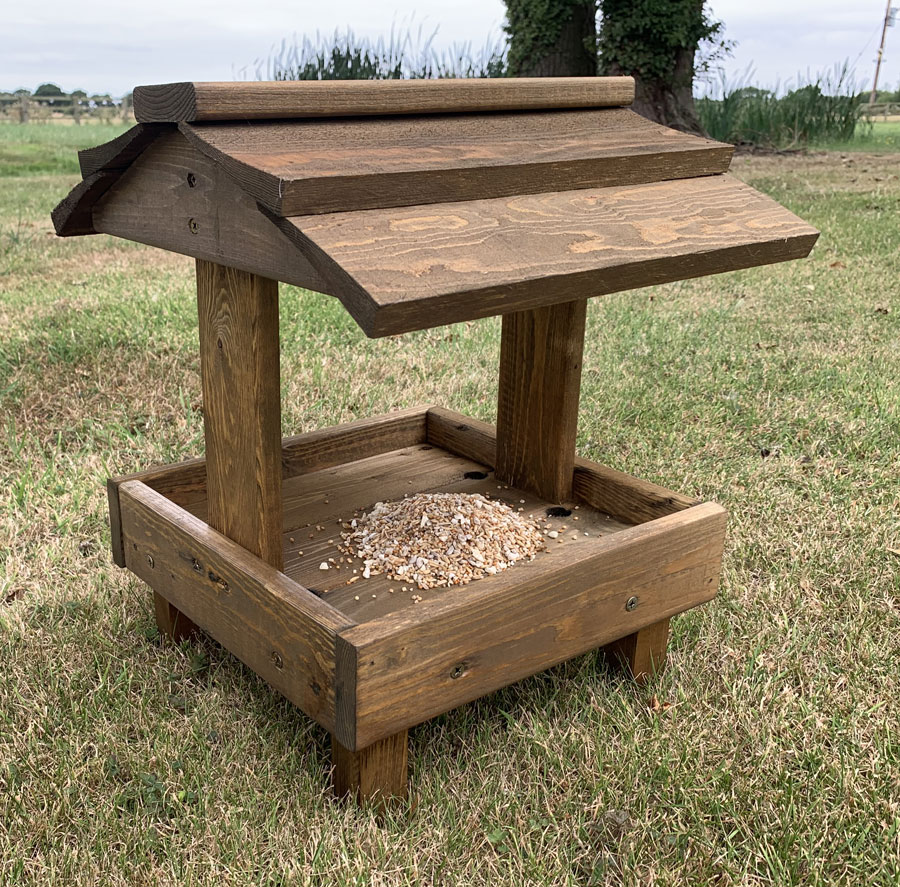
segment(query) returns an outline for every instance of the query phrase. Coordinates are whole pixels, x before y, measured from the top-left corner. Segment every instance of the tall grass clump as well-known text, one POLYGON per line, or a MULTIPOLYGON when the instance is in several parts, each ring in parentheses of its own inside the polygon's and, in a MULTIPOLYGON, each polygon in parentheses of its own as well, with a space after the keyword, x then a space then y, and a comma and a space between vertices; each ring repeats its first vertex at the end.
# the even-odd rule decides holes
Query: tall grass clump
POLYGON ((701 122, 711 137, 733 144, 767 149, 786 150, 826 142, 851 141, 860 123, 860 90, 847 63, 815 78, 797 81, 799 85, 780 94, 780 89, 770 90, 748 85, 750 71, 740 81, 729 83, 724 76, 707 94, 697 99, 696 104, 701 122))
POLYGON ((417 30, 407 25, 404 30, 392 27, 389 37, 373 39, 356 35, 351 29, 336 31, 330 36, 317 33, 314 39, 305 36, 299 41, 295 34, 292 43, 286 40, 263 62, 257 64, 257 77, 270 80, 408 79, 460 77, 465 78, 502 77, 506 75, 506 47, 501 39, 488 40, 480 50, 473 50, 471 44, 458 44, 439 50, 434 47, 435 31, 425 35, 420 26, 417 30))

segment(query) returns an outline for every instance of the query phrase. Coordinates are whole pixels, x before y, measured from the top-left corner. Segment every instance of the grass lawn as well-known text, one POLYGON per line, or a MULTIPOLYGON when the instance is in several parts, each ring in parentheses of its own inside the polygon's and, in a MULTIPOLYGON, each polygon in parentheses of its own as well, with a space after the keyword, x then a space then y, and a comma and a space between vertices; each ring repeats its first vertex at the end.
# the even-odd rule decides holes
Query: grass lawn
MULTIPOLYGON (((869 153, 737 158, 735 174, 783 202, 824 232, 810 260, 605 297, 590 303, 579 432, 581 454, 677 490, 718 501, 731 512, 721 592, 715 601, 675 619, 667 673, 643 690, 609 671, 599 655, 587 655, 411 730, 411 804, 383 824, 328 796, 328 736, 210 640, 174 647, 159 644, 147 588, 110 562, 105 478, 202 452, 202 423, 192 260, 102 236, 60 240, 53 235, 48 212, 76 181, 75 148, 112 135, 106 128, 0 127, 0 557, 0 885, 492 885, 898 885, 900 873, 900 156, 869 153)), ((493 419, 500 327, 497 318, 377 341, 366 340, 335 299, 282 287, 283 426, 292 433, 426 401, 493 419)))

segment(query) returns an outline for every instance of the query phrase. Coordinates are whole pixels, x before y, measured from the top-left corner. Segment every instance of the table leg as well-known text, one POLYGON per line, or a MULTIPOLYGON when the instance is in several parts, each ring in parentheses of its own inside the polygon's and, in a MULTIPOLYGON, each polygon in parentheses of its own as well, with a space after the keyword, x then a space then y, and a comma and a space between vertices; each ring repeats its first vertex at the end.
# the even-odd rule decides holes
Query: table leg
POLYGON ((664 619, 630 635, 624 637, 608 645, 603 648, 608 658, 624 667, 637 683, 644 685, 665 669, 670 619, 664 619))
POLYGON ((403 799, 407 797, 407 759, 408 731, 404 730, 356 752, 344 748, 336 738, 332 735, 332 754, 334 791, 339 797, 346 796, 354 797, 361 806, 383 808, 392 800, 403 799))
POLYGON ((161 637, 178 643, 193 636, 199 629, 188 617, 157 592, 153 592, 156 623, 161 637))

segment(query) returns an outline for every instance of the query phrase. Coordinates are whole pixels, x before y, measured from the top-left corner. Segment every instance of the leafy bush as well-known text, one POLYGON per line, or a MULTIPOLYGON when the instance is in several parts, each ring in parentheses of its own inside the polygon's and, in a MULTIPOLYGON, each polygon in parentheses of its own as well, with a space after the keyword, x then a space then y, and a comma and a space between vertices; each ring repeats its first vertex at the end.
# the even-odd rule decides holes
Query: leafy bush
POLYGON ((696 104, 701 121, 711 137, 734 144, 772 149, 788 149, 829 141, 846 141, 852 139, 860 123, 860 91, 846 63, 832 71, 800 85, 784 94, 743 84, 730 84, 723 78, 711 94, 697 98, 696 104))

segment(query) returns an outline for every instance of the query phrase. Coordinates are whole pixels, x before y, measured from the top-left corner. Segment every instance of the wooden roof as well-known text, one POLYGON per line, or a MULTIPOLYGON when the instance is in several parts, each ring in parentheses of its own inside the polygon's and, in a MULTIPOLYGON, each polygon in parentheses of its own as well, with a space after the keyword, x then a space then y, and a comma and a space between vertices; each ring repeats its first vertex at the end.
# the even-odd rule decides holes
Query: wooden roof
POLYGON ((337 296, 368 335, 379 336, 673 280, 806 256, 818 232, 773 201, 727 175, 732 147, 661 127, 620 106, 632 100, 630 78, 536 78, 532 80, 331 82, 259 84, 182 84, 137 88, 134 99, 139 124, 112 142, 80 153, 83 180, 53 213, 59 235, 104 232, 234 266, 337 296))

